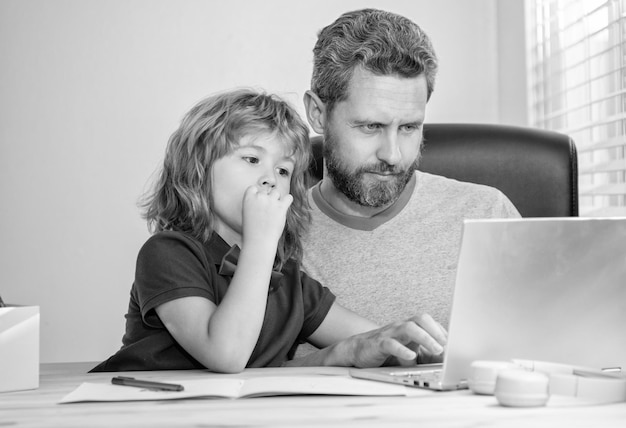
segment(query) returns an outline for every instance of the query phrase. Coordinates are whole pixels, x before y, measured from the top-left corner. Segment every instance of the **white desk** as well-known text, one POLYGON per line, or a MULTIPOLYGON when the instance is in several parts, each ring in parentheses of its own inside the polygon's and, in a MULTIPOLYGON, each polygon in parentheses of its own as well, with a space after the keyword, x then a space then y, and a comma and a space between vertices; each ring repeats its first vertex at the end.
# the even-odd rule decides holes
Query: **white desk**
MULTIPOLYGON (((41 365, 40 386, 37 390, 0 393, 0 427, 121 427, 125 426, 140 427, 325 427, 513 427, 626 427, 626 403, 607 405, 590 405, 567 398, 552 397, 547 407, 519 409, 499 407, 493 397, 477 396, 466 390, 442 393, 425 391, 416 397, 357 397, 311 396, 272 397, 231 400, 227 399, 192 399, 168 401, 56 404, 60 399, 83 382, 110 382, 113 373, 86 374, 95 363, 64 363, 41 365)), ((178 371, 174 372, 158 372, 124 373, 147 379, 192 379, 201 376, 224 376, 201 371, 178 371)), ((310 373, 311 369, 268 369, 245 370, 244 376, 304 374, 310 373)), ((332 373, 347 373, 347 369, 331 368, 332 373)))

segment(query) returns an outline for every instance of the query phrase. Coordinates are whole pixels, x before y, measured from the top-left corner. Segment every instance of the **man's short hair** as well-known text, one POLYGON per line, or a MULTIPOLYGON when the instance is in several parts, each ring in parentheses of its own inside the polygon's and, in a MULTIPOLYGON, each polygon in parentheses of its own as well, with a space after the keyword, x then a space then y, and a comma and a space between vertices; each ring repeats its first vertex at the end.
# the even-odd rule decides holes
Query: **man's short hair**
POLYGON ((389 12, 373 9, 363 9, 343 14, 334 22, 320 31, 314 50, 314 65, 311 84, 311 89, 325 104, 330 112, 336 103, 347 97, 348 85, 355 68, 359 66, 377 75, 398 75, 402 77, 415 77, 423 73, 427 82, 427 95, 429 99, 434 87, 438 61, 430 40, 426 33, 416 24, 405 17, 389 12))

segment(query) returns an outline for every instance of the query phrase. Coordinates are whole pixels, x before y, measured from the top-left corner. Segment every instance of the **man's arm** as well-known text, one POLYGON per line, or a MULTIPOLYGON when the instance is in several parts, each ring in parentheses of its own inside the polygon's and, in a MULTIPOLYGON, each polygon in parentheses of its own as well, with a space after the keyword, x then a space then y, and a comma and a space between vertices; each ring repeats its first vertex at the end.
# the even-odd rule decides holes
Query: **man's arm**
POLYGON ((442 356, 447 339, 447 334, 444 328, 427 314, 413 317, 407 320, 380 327, 368 320, 334 303, 325 319, 320 326, 309 338, 310 342, 322 349, 299 358, 285 362, 285 366, 339 366, 372 367, 380 366, 390 359, 394 359, 400 364, 414 364, 418 358, 418 353, 424 353, 428 360, 433 361, 433 356, 442 356))

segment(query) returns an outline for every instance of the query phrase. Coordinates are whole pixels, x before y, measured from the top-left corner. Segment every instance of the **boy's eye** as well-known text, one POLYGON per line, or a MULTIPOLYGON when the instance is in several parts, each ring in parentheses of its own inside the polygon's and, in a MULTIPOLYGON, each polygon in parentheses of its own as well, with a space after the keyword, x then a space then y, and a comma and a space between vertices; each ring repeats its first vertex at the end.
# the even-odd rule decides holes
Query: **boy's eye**
POLYGON ((259 161, 260 160, 256 157, 252 156, 244 156, 243 159, 249 163, 253 164, 257 164, 259 161))

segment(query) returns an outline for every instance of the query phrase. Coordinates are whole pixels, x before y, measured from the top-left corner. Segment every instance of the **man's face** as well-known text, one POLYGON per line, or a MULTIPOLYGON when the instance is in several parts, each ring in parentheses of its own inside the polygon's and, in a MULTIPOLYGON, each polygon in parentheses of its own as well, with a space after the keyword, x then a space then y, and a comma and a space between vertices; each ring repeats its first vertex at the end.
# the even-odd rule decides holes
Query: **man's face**
POLYGON ((383 207, 391 204, 397 199, 411 178, 418 161, 422 142, 422 126, 424 121, 427 98, 427 86, 425 76, 406 78, 395 76, 379 76, 359 68, 354 73, 349 86, 347 99, 337 103, 327 119, 324 132, 325 136, 324 153, 328 175, 334 186, 350 200, 360 205, 368 207, 383 207))

